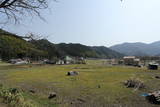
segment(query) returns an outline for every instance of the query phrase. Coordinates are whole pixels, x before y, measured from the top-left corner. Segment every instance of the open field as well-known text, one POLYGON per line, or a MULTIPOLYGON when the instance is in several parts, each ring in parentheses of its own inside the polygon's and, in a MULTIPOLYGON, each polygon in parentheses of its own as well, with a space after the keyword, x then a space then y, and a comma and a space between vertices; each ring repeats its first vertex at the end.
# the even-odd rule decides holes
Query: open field
POLYGON ((14 87, 22 90, 24 98, 30 99, 37 103, 37 107, 157 107, 160 105, 154 105, 147 102, 144 97, 140 95, 147 92, 151 92, 160 88, 160 80, 153 77, 156 75, 160 75, 160 70, 154 71, 150 71, 145 68, 141 68, 121 66, 108 66, 104 65, 103 61, 99 60, 89 60, 86 65, 18 65, 9 65, 4 63, 0 63, 0 83, 4 84, 7 87, 14 87), (143 81, 146 86, 146 89, 137 90, 125 87, 122 82, 131 78, 138 78, 143 81), (66 76, 67 72, 72 70, 80 72, 78 76, 66 76), (57 97, 53 99, 49 100, 48 97, 50 92, 57 92, 57 97), (36 93, 30 93, 29 90, 34 90, 36 93))

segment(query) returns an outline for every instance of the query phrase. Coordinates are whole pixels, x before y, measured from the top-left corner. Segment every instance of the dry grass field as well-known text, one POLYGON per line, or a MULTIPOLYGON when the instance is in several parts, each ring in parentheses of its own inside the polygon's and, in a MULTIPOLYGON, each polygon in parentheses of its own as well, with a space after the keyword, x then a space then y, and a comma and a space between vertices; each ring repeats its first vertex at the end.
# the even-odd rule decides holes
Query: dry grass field
POLYGON ((155 76, 160 75, 160 70, 154 71, 147 70, 146 68, 141 68, 122 66, 108 66, 104 64, 104 61, 100 60, 88 60, 86 65, 11 65, 3 63, 0 63, 0 83, 4 85, 5 87, 10 88, 16 88, 21 90, 23 97, 32 101, 38 107, 158 107, 159 105, 150 104, 145 98, 140 95, 144 93, 154 91, 160 89, 160 80, 153 77, 155 76), (134 78, 139 79, 144 82, 146 88, 138 90, 130 88, 126 88, 123 84, 124 81, 129 79, 134 78), (68 71, 78 71, 80 75, 74 76, 68 76, 66 75, 68 71), (54 98, 49 100, 48 97, 50 92, 54 92, 58 95, 54 98), (30 92, 33 89, 35 93, 30 92))

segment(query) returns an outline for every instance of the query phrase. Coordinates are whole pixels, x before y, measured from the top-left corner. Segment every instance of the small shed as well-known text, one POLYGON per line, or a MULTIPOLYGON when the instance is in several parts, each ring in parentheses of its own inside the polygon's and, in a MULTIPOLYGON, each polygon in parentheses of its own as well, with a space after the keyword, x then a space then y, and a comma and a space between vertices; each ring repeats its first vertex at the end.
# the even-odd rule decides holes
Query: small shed
POLYGON ((55 63, 58 65, 64 65, 65 63, 65 61, 63 60, 59 60, 55 63))
POLYGON ((47 59, 44 59, 43 62, 43 64, 56 64, 56 61, 51 60, 47 59))
POLYGON ((126 56, 123 58, 124 62, 125 65, 138 66, 140 65, 140 59, 139 59, 134 56, 126 56))
POLYGON ((124 59, 124 64, 127 65, 133 65, 134 63, 135 56, 126 56, 122 59, 124 59))
POLYGON ((16 59, 10 59, 8 62, 12 64, 20 65, 23 64, 28 64, 30 62, 28 60, 16 59))
POLYGON ((69 56, 65 56, 64 61, 65 59, 65 64, 72 64, 73 62, 73 58, 69 56))
POLYGON ((155 63, 156 64, 152 63, 149 63, 148 65, 148 69, 153 70, 158 70, 158 67, 159 65, 155 63))
POLYGON ((140 64, 140 59, 136 58, 135 60, 134 58, 134 62, 133 65, 135 66, 139 66, 140 64))
POLYGON ((119 60, 118 63, 120 65, 124 64, 124 60, 119 60))
POLYGON ((77 64, 86 64, 85 59, 82 57, 77 57, 73 59, 75 60, 74 63, 77 64))

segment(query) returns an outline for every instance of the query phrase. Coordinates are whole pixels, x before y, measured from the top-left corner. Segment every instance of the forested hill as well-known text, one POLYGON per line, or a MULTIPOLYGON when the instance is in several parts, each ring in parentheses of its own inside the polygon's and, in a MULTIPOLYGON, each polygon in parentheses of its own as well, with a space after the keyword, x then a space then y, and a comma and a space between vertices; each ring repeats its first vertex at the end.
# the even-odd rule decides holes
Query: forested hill
POLYGON ((2 30, 0 30, 0 57, 5 60, 7 60, 11 58, 17 58, 28 57, 35 58, 35 59, 39 57, 37 56, 45 56, 46 54, 46 52, 42 50, 37 49, 34 45, 24 40, 20 37, 11 33, 6 32, 2 30))
POLYGON ((123 54, 121 54, 108 48, 103 46, 97 47, 93 47, 87 46, 80 44, 72 44, 74 43, 66 44, 67 43, 54 44, 50 42, 47 40, 42 39, 42 40, 35 41, 31 41, 31 43, 35 45, 38 49, 44 50, 49 52, 49 56, 59 56, 59 57, 68 55, 73 56, 85 57, 92 58, 118 58, 123 57, 123 54))
POLYGON ((52 58, 65 56, 66 55, 75 56, 79 56, 91 58, 118 58, 123 56, 123 55, 117 52, 105 47, 93 47, 87 46, 80 44, 68 44, 64 43, 58 44, 54 44, 45 39, 37 40, 27 41, 23 39, 19 36, 5 31, 1 29, 0 30, 0 57, 3 59, 7 60, 11 58, 16 58, 29 57, 33 59, 46 58, 52 59, 52 58))
POLYGON ((107 58, 117 58, 125 56, 124 55, 115 51, 103 46, 93 46, 95 47, 90 47, 97 53, 98 57, 107 58))
POLYGON ((60 44, 56 44, 56 46, 61 54, 62 55, 67 55, 76 56, 91 57, 98 57, 96 52, 89 47, 84 45, 79 44, 75 44, 69 43, 71 44, 62 43, 60 44))
POLYGON ((68 55, 77 56, 89 57, 98 58, 118 58, 123 56, 123 55, 117 52, 105 47, 100 46, 94 47, 87 46, 80 44, 75 44, 69 43, 71 44, 60 43, 62 44, 57 44, 58 49, 62 52, 67 55, 68 53, 68 55))

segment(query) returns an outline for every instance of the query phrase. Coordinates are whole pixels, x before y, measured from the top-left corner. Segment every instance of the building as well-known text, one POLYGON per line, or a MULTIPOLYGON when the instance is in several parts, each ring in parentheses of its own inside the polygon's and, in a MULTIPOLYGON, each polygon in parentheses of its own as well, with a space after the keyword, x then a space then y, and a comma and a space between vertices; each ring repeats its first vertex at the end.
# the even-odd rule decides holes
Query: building
POLYGON ((127 65, 133 65, 135 57, 136 56, 126 56, 122 59, 124 60, 124 64, 127 65))
POLYGON ((65 64, 64 60, 59 60, 55 63, 58 65, 64 65, 65 64))
POLYGON ((140 59, 139 59, 134 56, 126 56, 122 59, 124 60, 124 64, 127 65, 138 66, 140 63, 140 59))
POLYGON ((82 57, 74 57, 66 56, 61 58, 55 63, 59 65, 66 64, 86 64, 85 59, 82 57))
POLYGON ((69 56, 65 56, 64 58, 65 64, 73 64, 74 63, 74 59, 73 58, 69 56))
POLYGON ((158 70, 158 68, 159 64, 153 63, 149 63, 148 65, 148 69, 153 70, 158 70))
POLYGON ((86 62, 84 58, 82 57, 76 57, 74 62, 76 63, 74 64, 86 64, 86 62))
POLYGON ((124 64, 124 60, 119 60, 118 63, 119 65, 123 65, 124 64))
POLYGON ((67 64, 73 64, 75 62, 73 58, 69 56, 67 56, 60 58, 57 62, 56 60, 56 64, 60 65, 67 64))
POLYGON ((23 64, 28 64, 30 62, 28 60, 16 59, 10 59, 8 62, 12 64, 20 65, 23 64))
POLYGON ((111 65, 118 65, 118 61, 120 60, 116 59, 111 59, 111 65))
POLYGON ((140 59, 136 58, 135 60, 134 58, 134 62, 133 65, 135 66, 139 66, 140 64, 140 59))

